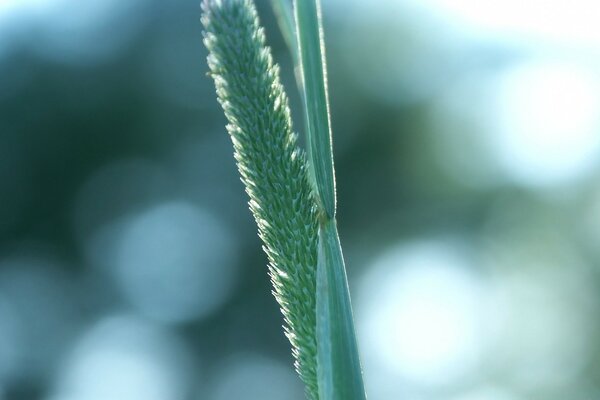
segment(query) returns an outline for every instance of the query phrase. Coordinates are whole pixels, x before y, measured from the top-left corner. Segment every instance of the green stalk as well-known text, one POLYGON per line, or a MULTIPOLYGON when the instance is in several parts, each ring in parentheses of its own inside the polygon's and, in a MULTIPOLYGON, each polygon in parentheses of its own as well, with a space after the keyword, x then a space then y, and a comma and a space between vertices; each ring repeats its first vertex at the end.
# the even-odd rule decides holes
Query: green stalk
POLYGON ((335 183, 332 150, 332 142, 330 126, 326 79, 326 73, 320 13, 320 6, 316 0, 294 0, 294 6, 301 71, 305 114, 307 125, 307 132, 309 147, 308 152, 315 179, 319 205, 328 218, 334 218, 336 205, 335 183))
POLYGON ((317 269, 317 335, 319 399, 324 400, 353 400, 366 399, 362 376, 362 372, 356 340, 349 292, 343 257, 335 220, 330 220, 321 224, 319 231, 319 247, 317 269))
POLYGON ((313 170, 313 174, 320 211, 319 226, 319 247, 317 267, 317 293, 316 298, 319 396, 320 400, 361 400, 366 399, 362 375, 362 371, 356 339, 349 291, 344 261, 335 220, 336 205, 335 181, 327 86, 325 52, 320 4, 318 0, 294 0, 294 7, 301 69, 305 114, 308 128, 307 132, 309 147, 309 164, 313 170))

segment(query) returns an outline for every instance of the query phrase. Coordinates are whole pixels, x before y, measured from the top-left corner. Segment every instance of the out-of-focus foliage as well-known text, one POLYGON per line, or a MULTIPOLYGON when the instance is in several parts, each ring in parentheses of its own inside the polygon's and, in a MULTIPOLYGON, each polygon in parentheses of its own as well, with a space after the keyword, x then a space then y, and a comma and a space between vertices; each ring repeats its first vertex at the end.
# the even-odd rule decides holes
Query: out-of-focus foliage
MULTIPOLYGON (((582 400, 600 397, 599 301, 600 229, 600 60, 596 2, 496 2, 408 1, 323 1, 338 198, 339 231, 345 252, 368 393, 371 399, 460 400, 582 400)), ((302 386, 291 369, 287 343, 280 334, 281 318, 271 295, 262 252, 236 171, 222 117, 206 72, 198 2, 12 0, 0 2, 0 399, 55 400, 302 399, 302 386)), ((291 99, 292 113, 302 120, 290 59, 266 0, 256 2, 291 99)))

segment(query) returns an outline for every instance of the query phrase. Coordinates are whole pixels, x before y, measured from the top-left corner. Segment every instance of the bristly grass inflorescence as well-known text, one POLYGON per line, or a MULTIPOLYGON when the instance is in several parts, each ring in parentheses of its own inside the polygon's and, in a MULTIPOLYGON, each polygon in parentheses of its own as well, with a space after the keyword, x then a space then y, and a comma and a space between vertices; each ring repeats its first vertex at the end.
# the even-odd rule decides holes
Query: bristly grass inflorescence
POLYGON ((227 128, 233 142, 238 168, 250 199, 249 204, 257 224, 269 261, 269 269, 275 296, 281 307, 298 372, 307 387, 307 394, 310 399, 318 399, 316 325, 316 273, 318 238, 318 220, 316 203, 310 183, 305 153, 297 146, 297 136, 293 131, 287 97, 280 82, 278 66, 273 63, 270 50, 265 44, 265 34, 260 26, 254 4, 249 0, 204 0, 202 4, 204 32, 204 42, 209 51, 208 62, 211 75, 214 79, 219 100, 229 123, 227 128))

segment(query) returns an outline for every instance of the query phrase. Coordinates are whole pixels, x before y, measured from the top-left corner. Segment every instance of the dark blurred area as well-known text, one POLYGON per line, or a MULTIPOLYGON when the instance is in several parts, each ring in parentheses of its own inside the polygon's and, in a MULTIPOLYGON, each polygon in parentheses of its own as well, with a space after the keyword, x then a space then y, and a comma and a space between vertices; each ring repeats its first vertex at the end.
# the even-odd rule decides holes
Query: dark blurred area
MULTIPOLYGON (((552 2, 418 0, 323 0, 341 237, 344 247, 369 398, 373 400, 588 400, 600 398, 600 108, 600 5, 594 1, 552 2)), ((266 272, 266 262, 235 166, 223 116, 207 74, 198 1, 116 0, 0 0, 0 400, 223 400, 228 399, 299 400, 303 397, 266 272)), ((290 98, 297 128, 303 126, 290 60, 267 0, 256 3, 290 98)))

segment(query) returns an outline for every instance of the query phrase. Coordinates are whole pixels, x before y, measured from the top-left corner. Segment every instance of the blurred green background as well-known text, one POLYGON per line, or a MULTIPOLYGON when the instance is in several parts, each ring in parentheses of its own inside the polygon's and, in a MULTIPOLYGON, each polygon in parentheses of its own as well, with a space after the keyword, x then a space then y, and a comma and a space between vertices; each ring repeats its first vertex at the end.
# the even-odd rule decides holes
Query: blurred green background
MULTIPOLYGON (((374 400, 589 400, 600 399, 600 127, 600 2, 586 1, 323 0, 339 206, 339 227, 346 258, 369 399, 374 400)), ((197 0, 165 1, 151 0, 0 0, 0 399, 5 400, 299 400, 303 398, 266 272, 266 263, 236 170, 224 120, 207 73, 197 0)), ((290 58, 266 0, 256 3, 290 97, 297 128, 303 126, 290 58)))

